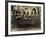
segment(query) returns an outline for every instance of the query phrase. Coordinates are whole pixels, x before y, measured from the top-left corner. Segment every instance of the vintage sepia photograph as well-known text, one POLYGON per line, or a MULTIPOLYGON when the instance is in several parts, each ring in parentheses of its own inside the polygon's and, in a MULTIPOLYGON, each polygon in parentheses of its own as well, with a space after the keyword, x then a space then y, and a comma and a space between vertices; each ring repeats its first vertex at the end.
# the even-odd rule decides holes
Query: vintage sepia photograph
POLYGON ((18 31, 22 31, 35 29, 38 30, 36 29, 41 29, 41 18, 40 20, 41 14, 40 16, 41 12, 41 7, 39 6, 27 6, 15 5, 11 5, 11 31, 16 31, 16 30, 18 31))
POLYGON ((8 35, 12 35, 21 34, 33 34, 37 33, 35 34, 39 33, 37 34, 45 32, 44 31, 44 21, 43 23, 44 19, 43 17, 43 13, 44 9, 43 11, 44 6, 43 3, 37 3, 39 4, 35 3, 29 3, 25 2, 27 3, 23 2, 24 3, 16 2, 8 2, 8 12, 7 10, 8 14, 8 26, 7 24, 8 28, 8 35))

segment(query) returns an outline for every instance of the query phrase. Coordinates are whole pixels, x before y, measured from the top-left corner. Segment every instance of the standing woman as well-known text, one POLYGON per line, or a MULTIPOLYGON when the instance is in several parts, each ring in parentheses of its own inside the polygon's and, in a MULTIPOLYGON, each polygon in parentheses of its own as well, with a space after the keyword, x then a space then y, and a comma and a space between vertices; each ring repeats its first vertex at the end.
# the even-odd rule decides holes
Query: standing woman
POLYGON ((36 20, 36 10, 37 9, 33 8, 31 14, 31 21, 34 27, 36 20))

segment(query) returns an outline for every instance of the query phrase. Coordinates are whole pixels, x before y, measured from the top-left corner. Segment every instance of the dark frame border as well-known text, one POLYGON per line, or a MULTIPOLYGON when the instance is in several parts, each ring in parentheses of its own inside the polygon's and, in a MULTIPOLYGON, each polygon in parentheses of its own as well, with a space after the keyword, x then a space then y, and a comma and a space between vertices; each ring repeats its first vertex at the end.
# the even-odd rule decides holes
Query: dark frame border
POLYGON ((18 1, 5 1, 5 36, 15 36, 26 35, 36 35, 41 34, 45 34, 45 3, 41 2, 30 2, 18 1), (21 3, 27 3, 31 4, 29 3, 36 4, 43 4, 43 17, 44 15, 43 20, 43 25, 44 23, 43 29, 43 33, 34 33, 22 34, 18 34, 8 35, 8 2, 12 2, 21 3))

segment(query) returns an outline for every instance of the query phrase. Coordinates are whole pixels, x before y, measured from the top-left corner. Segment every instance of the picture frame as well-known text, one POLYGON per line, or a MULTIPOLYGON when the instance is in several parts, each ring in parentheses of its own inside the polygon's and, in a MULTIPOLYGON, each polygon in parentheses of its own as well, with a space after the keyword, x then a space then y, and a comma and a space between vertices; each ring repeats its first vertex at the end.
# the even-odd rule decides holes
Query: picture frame
MULTIPOLYGON (((42 2, 24 2, 24 1, 5 1, 5 36, 19 36, 19 35, 37 35, 37 34, 44 34, 45 33, 45 3, 42 2), (23 22, 23 20, 26 20, 27 21, 25 17, 26 15, 30 16, 28 14, 30 14, 30 13, 34 15, 35 14, 36 15, 37 13, 36 14, 35 13, 33 13, 33 11, 40 12, 38 14, 41 15, 38 17, 40 19, 40 23, 38 23, 38 25, 36 25, 37 23, 34 24, 31 24, 33 22, 29 20, 30 18, 29 17, 27 18, 29 22, 27 22, 25 23, 25 21, 23 22), (16 24, 16 21, 13 22, 14 18, 18 18, 18 16, 19 14, 17 15, 17 17, 16 16, 15 17, 13 15, 16 15, 16 13, 13 14, 12 12, 14 12, 15 11, 16 12, 16 9, 19 7, 19 9, 17 11, 20 10, 20 13, 22 9, 25 10, 25 16, 23 15, 23 13, 22 14, 21 16, 23 16, 24 19, 20 22, 19 23, 17 22, 18 24, 16 24), (16 25, 12 25, 12 24, 16 24, 16 25), (15 29, 14 29, 14 26, 15 26, 15 29), (30 28, 28 26, 30 26, 30 28), (31 28, 33 29, 31 30, 31 28), (26 11, 27 11, 27 14, 26 11), (30 11, 32 11, 30 12, 30 11), (12 23, 11 22, 12 21, 12 23), (18 25, 18 24, 20 24, 18 25), (39 24, 41 24, 39 25, 39 24), (34 26, 36 26, 34 27, 34 26), (36 10, 35 10, 36 9, 36 10), (32 12, 32 13, 31 13, 32 12), (13 16, 13 17, 12 17, 13 16), (14 18, 13 17, 14 17, 14 18), (14 23, 15 22, 15 23, 14 23), (30 23, 29 23, 30 22, 30 23), (21 23, 21 24, 20 23, 21 23), (31 26, 30 25, 31 25, 31 26), (13 26, 13 27, 12 26, 13 26), (20 27, 19 26, 20 26, 20 27), (26 27, 26 28, 25 28, 26 27), (27 27, 28 27, 28 28, 27 27), (38 28, 37 28, 38 27, 38 28), (39 29, 40 28, 40 29, 39 29), (36 30, 35 29, 36 29, 36 30), (38 30, 37 30, 38 29, 38 30)), ((16 19, 17 21, 18 19, 16 19)), ((34 22, 34 20, 33 21, 34 22)), ((23 11, 22 11, 23 12, 23 11)), ((31 15, 32 16, 32 15, 31 15)), ((20 17, 20 16, 19 16, 20 17)), ((34 17, 34 16, 33 16, 34 17)), ((32 18, 32 17, 31 17, 32 18)))

